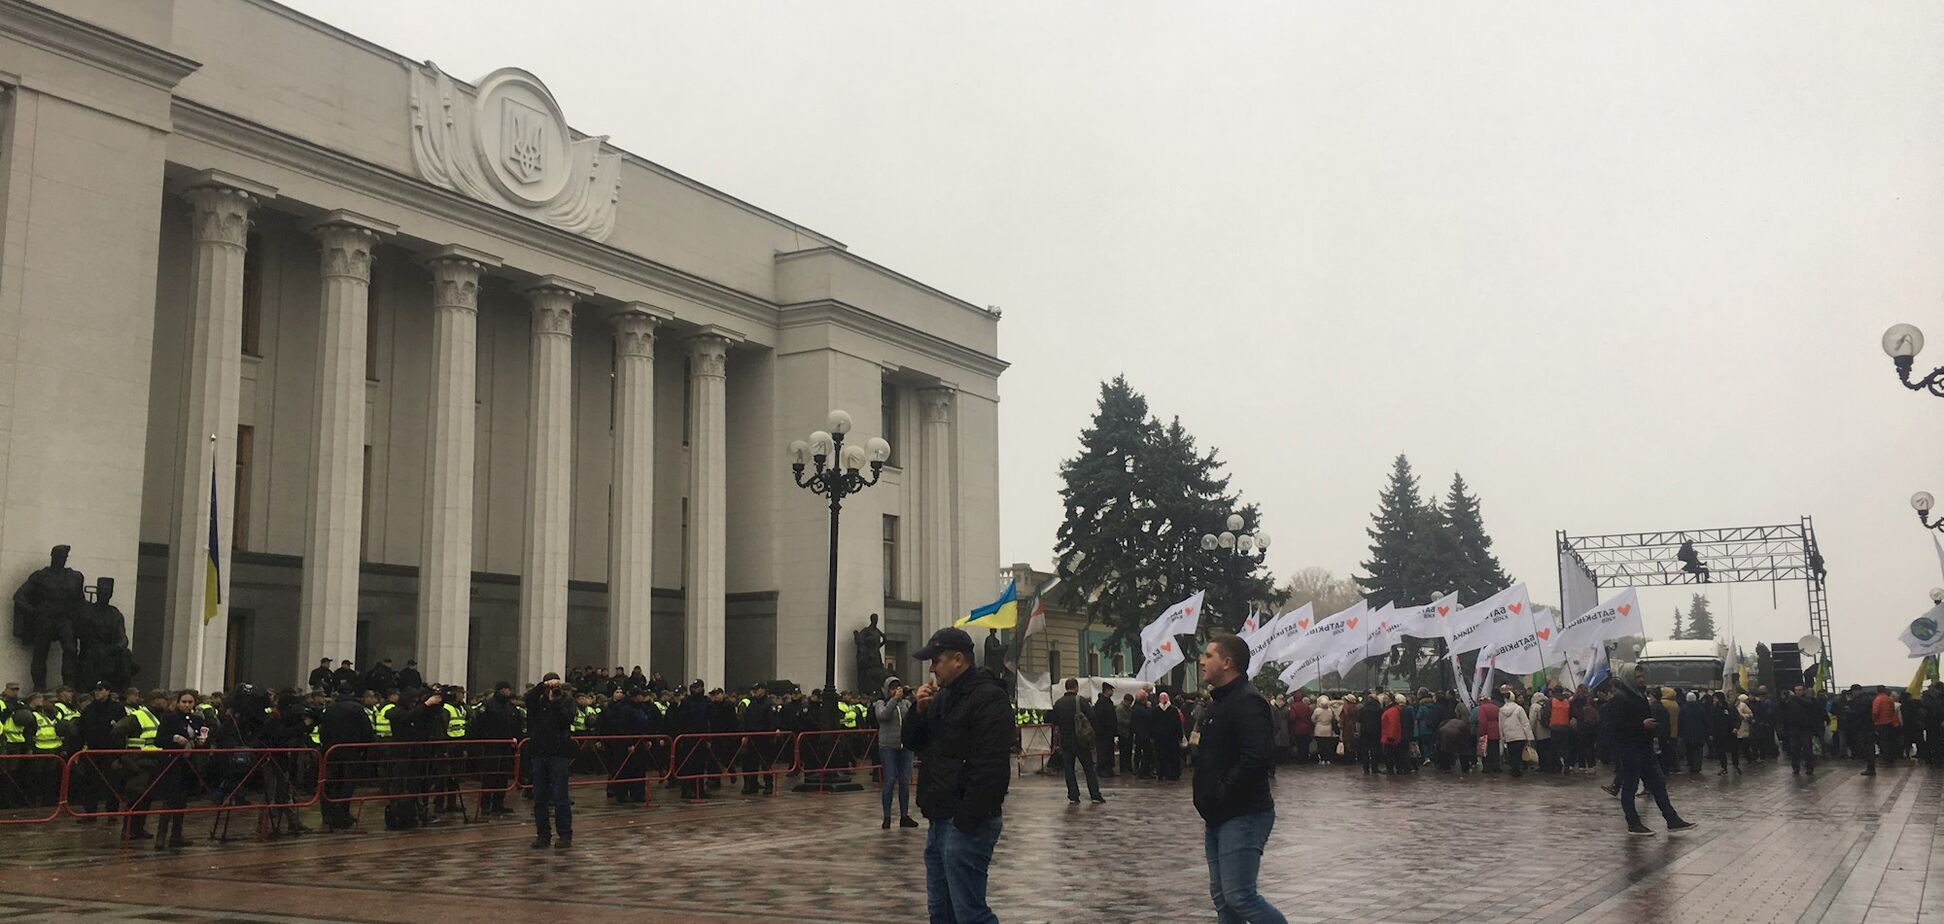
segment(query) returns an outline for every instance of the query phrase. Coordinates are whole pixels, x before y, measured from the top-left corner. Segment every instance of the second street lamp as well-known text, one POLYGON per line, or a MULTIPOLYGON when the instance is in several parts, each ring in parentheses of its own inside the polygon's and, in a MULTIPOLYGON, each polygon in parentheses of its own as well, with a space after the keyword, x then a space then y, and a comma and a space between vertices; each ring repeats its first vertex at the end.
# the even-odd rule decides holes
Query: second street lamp
POLYGON ((1921 352, 1925 342, 1922 331, 1911 324, 1899 323, 1887 329, 1882 338, 1882 349, 1892 358, 1900 379, 1905 386, 1914 391, 1929 391, 1933 396, 1944 397, 1944 367, 1935 368, 1925 377, 1915 381, 1911 379, 1916 355, 1921 352))
POLYGON ((1926 491, 1919 491, 1912 495, 1910 503, 1919 517, 1921 523, 1925 528, 1944 531, 1944 516, 1940 516, 1934 523, 1929 515, 1935 504, 1935 499, 1932 494, 1926 491))
MULTIPOLYGON (((827 654, 821 720, 822 729, 832 730, 839 727, 836 683, 838 547, 841 510, 844 498, 876 484, 892 449, 886 440, 874 436, 862 446, 844 444, 853 423, 850 414, 834 409, 828 417, 828 430, 813 431, 808 439, 791 442, 788 452, 796 485, 828 499, 829 527, 827 605, 827 654), (868 465, 868 477, 861 472, 868 465)), ((861 787, 854 783, 825 783, 817 788, 861 787)))
MULTIPOLYGON (((1240 514, 1232 514, 1227 517, 1225 530, 1218 534, 1211 533, 1201 536, 1200 546, 1203 551, 1213 556, 1223 570, 1229 570, 1231 557, 1247 561, 1247 573, 1264 560, 1272 539, 1268 534, 1259 530, 1251 532, 1245 531, 1246 521, 1240 514)), ((1230 576, 1228 602, 1240 612, 1243 580, 1242 576, 1230 576)))

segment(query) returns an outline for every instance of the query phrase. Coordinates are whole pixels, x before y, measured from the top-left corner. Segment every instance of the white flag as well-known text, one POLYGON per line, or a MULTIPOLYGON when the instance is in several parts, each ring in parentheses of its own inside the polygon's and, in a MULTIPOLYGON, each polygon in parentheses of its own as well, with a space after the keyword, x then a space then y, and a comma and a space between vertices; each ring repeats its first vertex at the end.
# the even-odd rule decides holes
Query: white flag
POLYGON ((1249 614, 1237 635, 1246 642, 1252 636, 1260 629, 1259 615, 1260 611, 1258 605, 1252 603, 1249 614))
POLYGON ((1583 613, 1570 617, 1558 632, 1553 647, 1562 650, 1600 647, 1602 643, 1627 636, 1644 634, 1642 617, 1635 589, 1630 587, 1622 590, 1583 613))
POLYGON ((1142 630, 1141 637, 1144 649, 1156 648, 1161 640, 1180 635, 1193 635, 1197 630, 1201 614, 1204 592, 1199 592, 1174 605, 1165 611, 1155 620, 1142 630))
POLYGON ((1165 636, 1153 644, 1145 646, 1144 653, 1145 660, 1136 674, 1136 679, 1145 683, 1156 683, 1174 667, 1183 662, 1184 657, 1177 642, 1173 636, 1165 636))
POLYGON ((1287 653, 1302 633, 1313 624, 1312 605, 1307 603, 1300 607, 1278 616, 1246 640, 1250 648, 1251 658, 1249 677, 1253 679, 1268 662, 1287 660, 1287 653))
POLYGON ((1919 658, 1944 653, 1944 604, 1940 604, 1909 623, 1899 635, 1899 639, 1906 645, 1911 658, 1919 658))
POLYGON ((1940 572, 1944 574, 1944 542, 1940 542, 1938 536, 1933 533, 1933 541, 1939 560, 1940 568, 1940 572))
MULTIPOLYGON (((1514 641, 1533 630, 1529 599, 1525 585, 1521 582, 1447 619, 1447 639, 1450 653, 1457 654, 1514 641)), ((1501 659, 1500 670, 1513 670, 1501 659)))
POLYGON ((1445 624, 1449 614, 1461 610, 1456 594, 1448 594, 1428 604, 1406 608, 1397 608, 1396 615, 1400 635, 1423 639, 1440 639, 1446 637, 1445 624))
POLYGON ((1287 659, 1298 660, 1315 657, 1319 659, 1325 672, 1331 671, 1336 660, 1344 651, 1361 648, 1362 634, 1356 630, 1368 610, 1367 601, 1361 600, 1344 610, 1314 623, 1299 634, 1297 640, 1284 654, 1287 659))
POLYGON ((1313 658, 1305 660, 1291 663, 1280 675, 1281 680, 1287 688, 1294 690, 1303 687, 1322 676, 1318 660, 1313 658))
POLYGON ((1397 641, 1400 626, 1396 612, 1390 604, 1386 603, 1364 617, 1365 630, 1363 644, 1358 657, 1359 661, 1388 654, 1390 649, 1397 641))
POLYGON ((1035 597, 1034 605, 1022 634, 1021 639, 1028 638, 1044 630, 1045 626, 1045 620, 1044 597, 1035 597))

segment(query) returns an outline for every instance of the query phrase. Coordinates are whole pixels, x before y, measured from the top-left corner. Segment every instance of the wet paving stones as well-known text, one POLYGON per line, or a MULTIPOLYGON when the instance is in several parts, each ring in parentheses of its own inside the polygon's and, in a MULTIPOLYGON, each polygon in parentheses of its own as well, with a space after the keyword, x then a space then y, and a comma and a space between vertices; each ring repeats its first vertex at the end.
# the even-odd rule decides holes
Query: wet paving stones
MULTIPOLYGON (((1278 819, 1259 878, 1263 890, 1293 922, 1585 924, 1647 921, 1944 924, 1944 771, 1900 765, 1867 779, 1842 762, 1809 779, 1763 763, 1742 776, 1676 775, 1672 799, 1698 831, 1638 839, 1625 836, 1617 804, 1596 788, 1606 777, 1368 776, 1346 768, 1284 767, 1276 783, 1278 819)), ((258 922, 457 920, 488 924, 613 915, 648 924, 761 924, 765 922, 904 923, 923 920, 922 829, 880 829, 876 794, 740 796, 687 805, 660 788, 650 808, 613 806, 593 787, 576 790, 576 835, 572 852, 532 851, 528 814, 469 824, 455 816, 425 831, 385 833, 373 807, 356 833, 209 843, 210 818, 191 818, 186 827, 196 845, 170 853, 120 847, 110 825, 0 828, 0 921, 258 922)), ((1184 783, 1106 780, 1107 804, 1070 806, 1059 779, 1030 775, 1015 782, 992 872, 991 900, 1002 921, 1070 924, 1211 921, 1199 822, 1184 783)), ((1650 827, 1664 826, 1644 804, 1650 827)))

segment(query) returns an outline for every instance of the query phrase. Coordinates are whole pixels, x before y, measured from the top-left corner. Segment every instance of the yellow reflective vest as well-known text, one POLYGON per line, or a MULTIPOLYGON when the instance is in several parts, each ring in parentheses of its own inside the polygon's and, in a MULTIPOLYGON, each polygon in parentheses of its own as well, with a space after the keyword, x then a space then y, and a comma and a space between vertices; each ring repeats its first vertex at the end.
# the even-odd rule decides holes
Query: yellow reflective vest
POLYGON ((129 749, 159 750, 155 742, 159 726, 159 719, 145 706, 137 708, 131 713, 141 726, 137 735, 128 739, 126 745, 129 749))
POLYGON ((385 703, 376 707, 372 712, 371 718, 375 737, 381 740, 389 740, 393 735, 391 720, 391 715, 398 705, 394 703, 385 703))
POLYGON ((63 742, 56 729, 56 718, 34 713, 33 717, 37 724, 34 736, 34 747, 36 751, 44 752, 57 750, 62 747, 63 742))
POLYGON ((452 703, 445 703, 443 706, 448 716, 446 737, 450 739, 460 739, 465 737, 467 726, 467 716, 465 710, 452 703))

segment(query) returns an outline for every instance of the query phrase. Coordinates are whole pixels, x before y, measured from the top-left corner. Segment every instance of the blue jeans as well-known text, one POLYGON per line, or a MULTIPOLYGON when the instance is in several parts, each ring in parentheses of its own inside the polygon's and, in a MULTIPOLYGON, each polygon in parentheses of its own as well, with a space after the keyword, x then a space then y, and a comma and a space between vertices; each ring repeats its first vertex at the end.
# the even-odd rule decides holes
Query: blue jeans
POLYGON ((549 828, 549 807, 553 809, 554 825, 561 840, 572 839, 572 815, 568 784, 569 770, 573 759, 568 757, 540 756, 531 760, 533 788, 534 816, 537 837, 543 841, 552 840, 549 828))
POLYGON ((998 919, 986 904, 987 876, 992 854, 1003 828, 1002 817, 995 816, 979 824, 972 834, 963 833, 949 820, 930 820, 924 855, 927 885, 927 907, 930 924, 997 924, 998 919))
POLYGON ((913 752, 901 749, 879 748, 879 756, 882 769, 881 800, 884 819, 890 819, 894 785, 899 808, 900 818, 909 816, 909 802, 908 783, 912 770, 913 752))
POLYGON ((1205 826, 1205 853, 1209 869, 1210 889, 1219 924, 1286 924, 1285 917, 1257 893, 1256 881, 1263 851, 1274 822, 1274 810, 1269 810, 1236 817, 1217 825, 1205 826))

